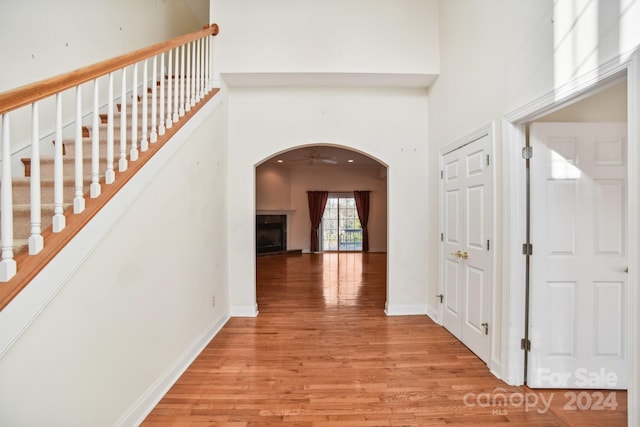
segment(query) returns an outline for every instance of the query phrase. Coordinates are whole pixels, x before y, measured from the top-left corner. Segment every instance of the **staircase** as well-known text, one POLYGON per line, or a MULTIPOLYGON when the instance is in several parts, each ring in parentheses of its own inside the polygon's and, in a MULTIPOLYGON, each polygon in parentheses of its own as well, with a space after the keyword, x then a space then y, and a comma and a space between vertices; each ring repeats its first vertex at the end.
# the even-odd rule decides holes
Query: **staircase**
MULTIPOLYGON (((24 176, 13 179, 14 253, 17 255, 27 250, 28 239, 31 234, 31 209, 30 201, 31 169, 31 158, 21 158, 24 169, 24 176)), ((43 231, 51 226, 54 213, 54 156, 40 156, 41 186, 41 216, 42 220, 41 229, 43 231)), ((73 200, 75 196, 75 141, 71 139, 63 140, 63 207, 66 212, 73 209, 73 200)), ((83 192, 86 199, 90 198, 88 193, 91 180, 91 161, 93 132, 89 126, 83 126, 82 142, 83 164, 83 192)), ((99 129, 99 156, 100 184, 104 186, 104 173, 107 168, 107 114, 101 114, 99 129)), ((118 105, 118 112, 114 113, 114 156, 113 167, 117 174, 120 155, 120 105, 118 105)), ((131 136, 132 110, 130 102, 126 108, 127 138, 131 136)), ((138 99, 138 136, 142 131, 142 109, 140 96, 138 99)), ((148 96, 148 123, 152 123, 150 115, 152 110, 150 96, 148 96)), ((129 152, 126 158, 129 162, 129 152)), ((56 144, 53 139, 51 143, 56 144)))
POLYGON ((0 94, 0 149, 3 160, 11 158, 12 150, 10 119, 13 113, 22 108, 31 109, 31 123, 17 122, 23 136, 31 129, 32 139, 39 142, 32 149, 51 143, 40 138, 39 128, 54 128, 56 137, 62 143, 51 149, 61 166, 56 177, 54 156, 40 155, 40 232, 32 233, 32 222, 37 226, 37 218, 32 219, 32 205, 38 207, 38 200, 31 201, 32 179, 37 179, 37 169, 30 158, 22 158, 21 170, 16 173, 16 161, 2 163, 0 182, 0 240, 3 248, 0 263, 0 312, 64 247, 186 122, 219 91, 212 86, 211 37, 218 33, 218 25, 212 24, 204 29, 58 76, 0 94), (40 115, 37 107, 42 101, 55 97, 55 123, 38 124, 40 115), (62 92, 76 90, 75 109, 65 103, 67 115, 61 106, 62 92), (93 106, 82 103, 81 87, 86 84, 93 87, 93 106), (76 171, 76 141, 82 145, 82 166, 76 171), (62 123, 63 119, 73 131, 73 138, 67 139, 62 123), (126 126, 124 145, 121 149, 121 125, 126 126), (136 129, 132 129, 132 112, 137 115, 136 129), (121 113, 121 101, 126 102, 126 112, 121 113), (82 116, 90 117, 91 125, 83 122, 82 116), (97 153, 93 153, 94 138, 98 145, 97 153), (68 116, 70 111, 75 111, 75 120, 68 116), (118 84, 120 89, 116 95, 113 87, 118 84), (92 162, 98 162, 98 169, 92 167, 92 162), (11 181, 11 188, 2 184, 11 181), (107 140, 107 135, 113 135, 112 141, 107 140))
MULTIPOLYGON (((24 166, 24 177, 13 178, 14 251, 18 270, 17 275, 7 283, 0 283, 0 312, 28 283, 57 253, 116 193, 195 113, 218 93, 219 89, 211 88, 209 92, 177 121, 173 121, 171 128, 167 128, 163 135, 158 136, 157 142, 148 144, 148 151, 140 151, 137 161, 131 161, 129 156, 131 133, 132 105, 128 104, 126 109, 127 135, 127 152, 128 168, 122 172, 118 171, 120 156, 120 107, 114 114, 114 161, 115 181, 111 184, 105 184, 104 178, 107 167, 107 115, 101 115, 98 128, 99 144, 99 163, 101 194, 95 198, 90 198, 89 187, 91 180, 91 153, 93 132, 90 127, 84 127, 82 135, 83 153, 83 188, 86 210, 79 214, 73 214, 73 200, 75 196, 75 140, 63 140, 63 199, 67 226, 60 233, 53 233, 51 225, 54 212, 54 164, 53 157, 40 156, 41 177, 42 233, 44 240, 44 249, 38 255, 30 256, 27 243, 30 233, 30 172, 32 167, 30 158, 21 159, 24 166)), ((142 133, 142 102, 138 97, 138 139, 142 133)), ((152 114, 151 99, 149 95, 147 113, 152 114)), ((148 124, 152 123, 149 116, 148 124)))

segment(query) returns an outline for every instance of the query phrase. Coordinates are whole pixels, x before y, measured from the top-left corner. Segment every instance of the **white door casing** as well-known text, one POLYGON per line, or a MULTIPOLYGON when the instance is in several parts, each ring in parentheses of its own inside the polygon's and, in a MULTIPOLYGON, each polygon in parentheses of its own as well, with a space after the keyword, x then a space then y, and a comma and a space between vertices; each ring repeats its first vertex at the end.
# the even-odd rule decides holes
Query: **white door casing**
POLYGON ((442 235, 442 273, 443 277, 442 302, 442 314, 443 326, 467 346, 485 362, 489 363, 491 347, 491 335, 493 271, 493 258, 490 239, 493 231, 493 200, 492 175, 490 170, 491 158, 491 145, 490 136, 486 134, 461 147, 447 153, 443 156, 442 189, 443 228, 442 235))
POLYGON ((527 382, 530 387, 553 388, 570 388, 625 389, 627 385, 625 304, 627 280, 627 200, 626 123, 534 123, 530 129, 530 141, 533 151, 530 167, 531 203, 531 242, 533 246, 530 268, 530 307, 529 336, 531 344, 527 382))

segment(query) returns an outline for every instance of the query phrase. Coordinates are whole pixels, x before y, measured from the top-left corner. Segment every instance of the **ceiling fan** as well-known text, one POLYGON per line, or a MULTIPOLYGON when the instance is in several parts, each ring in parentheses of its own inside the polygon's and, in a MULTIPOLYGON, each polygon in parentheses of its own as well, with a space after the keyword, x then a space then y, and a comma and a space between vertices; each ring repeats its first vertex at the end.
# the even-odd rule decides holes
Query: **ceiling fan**
POLYGON ((308 153, 301 155, 302 159, 292 160, 295 161, 306 161, 308 165, 312 165, 320 163, 335 165, 339 162, 333 157, 329 157, 321 154, 315 148, 311 148, 308 153))

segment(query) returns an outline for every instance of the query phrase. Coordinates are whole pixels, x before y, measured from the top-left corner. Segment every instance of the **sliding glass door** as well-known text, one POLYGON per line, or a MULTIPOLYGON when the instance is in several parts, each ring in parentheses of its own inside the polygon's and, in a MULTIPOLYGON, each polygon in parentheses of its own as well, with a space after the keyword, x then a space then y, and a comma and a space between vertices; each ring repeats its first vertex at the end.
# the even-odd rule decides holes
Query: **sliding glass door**
POLYGON ((354 197, 351 195, 330 194, 328 198, 322 220, 322 238, 321 242, 323 251, 358 251, 362 250, 362 230, 360 222, 358 218, 354 197))

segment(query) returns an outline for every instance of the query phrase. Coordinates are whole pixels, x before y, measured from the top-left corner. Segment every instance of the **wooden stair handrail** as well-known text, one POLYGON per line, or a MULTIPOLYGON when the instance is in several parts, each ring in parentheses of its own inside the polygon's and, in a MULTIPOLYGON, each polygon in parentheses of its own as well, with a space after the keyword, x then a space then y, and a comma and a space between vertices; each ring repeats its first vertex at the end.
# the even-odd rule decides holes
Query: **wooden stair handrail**
POLYGON ((51 96, 66 90, 80 85, 153 56, 209 35, 214 36, 220 31, 218 25, 214 23, 208 27, 199 31, 187 34, 144 48, 63 74, 1 93, 0 94, 0 115, 30 104, 34 102, 51 96))

